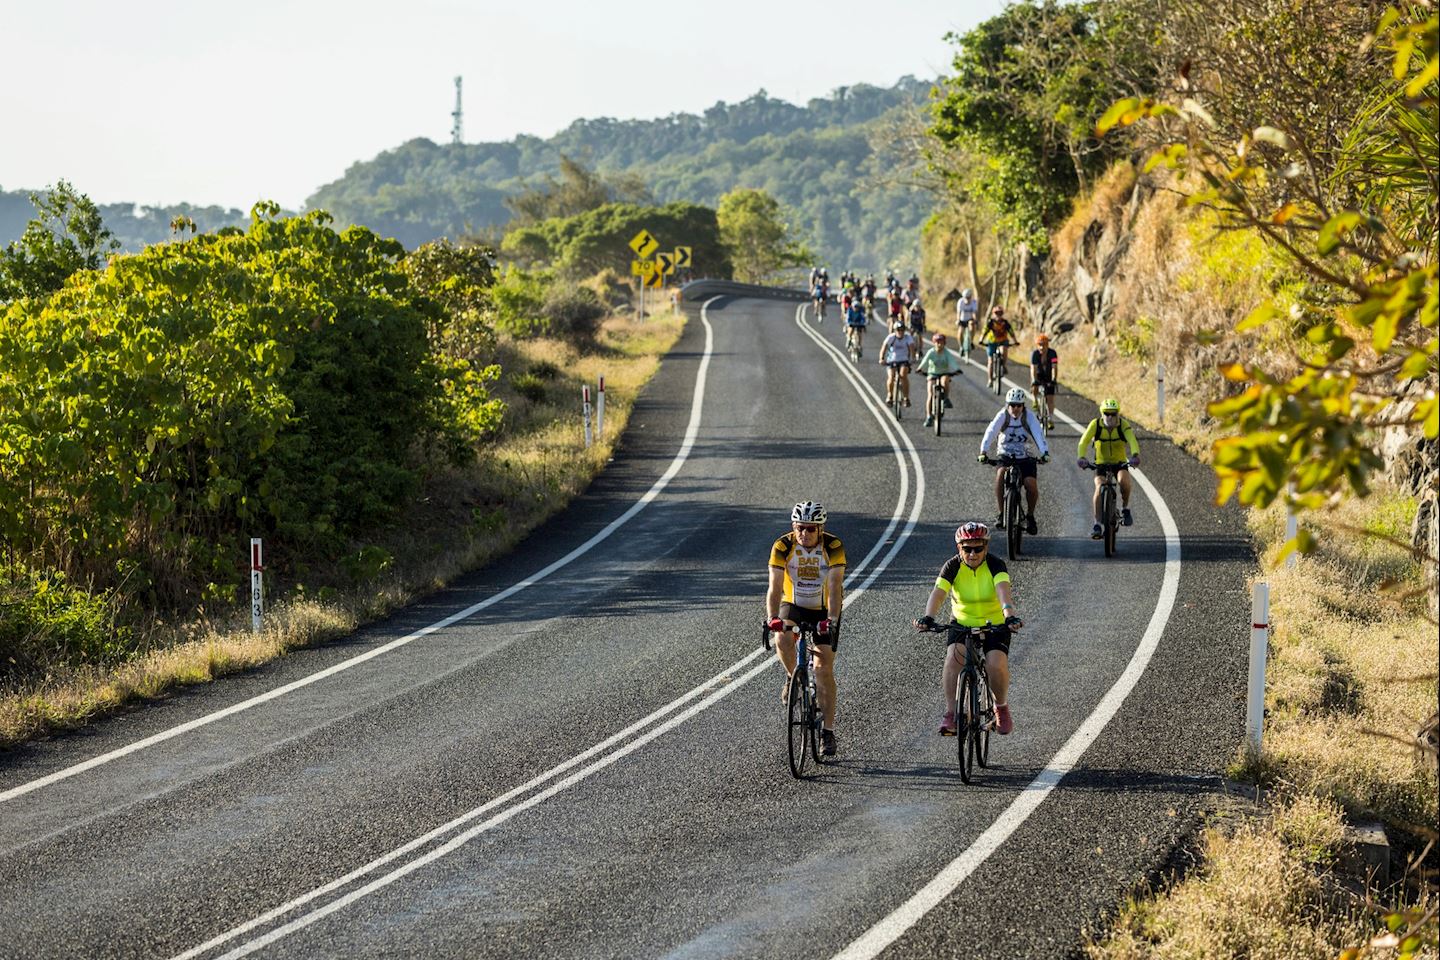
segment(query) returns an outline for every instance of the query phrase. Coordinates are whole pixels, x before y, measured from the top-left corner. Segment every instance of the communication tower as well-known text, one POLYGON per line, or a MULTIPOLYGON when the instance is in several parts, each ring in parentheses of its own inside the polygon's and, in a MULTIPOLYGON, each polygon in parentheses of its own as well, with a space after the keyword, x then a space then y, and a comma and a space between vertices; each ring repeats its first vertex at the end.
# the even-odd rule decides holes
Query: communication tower
POLYGON ((459 144, 463 143, 462 109, 462 77, 456 75, 454 79, 455 87, 455 107, 452 113, 453 122, 452 129, 452 144, 459 144))

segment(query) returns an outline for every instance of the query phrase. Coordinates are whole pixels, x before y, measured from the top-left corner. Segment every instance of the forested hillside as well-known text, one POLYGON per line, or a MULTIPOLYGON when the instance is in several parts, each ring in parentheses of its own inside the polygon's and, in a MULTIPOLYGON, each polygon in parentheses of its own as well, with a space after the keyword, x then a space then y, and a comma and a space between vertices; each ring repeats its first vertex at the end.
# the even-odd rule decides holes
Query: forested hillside
MULTIPOLYGON (((163 206, 146 207, 131 203, 97 204, 101 217, 120 245, 122 251, 137 252, 146 245, 171 239, 171 221, 178 216, 190 217, 200 232, 211 232, 225 226, 243 226, 249 223, 248 212, 214 206, 199 207, 186 203, 163 206)), ((30 198, 32 190, 0 190, 0 246, 20 238, 35 211, 30 198)), ((35 184, 37 191, 43 186, 35 184)))
POLYGON ((581 119, 550 139, 522 136, 504 143, 441 145, 420 138, 352 166, 341 179, 320 188, 307 203, 332 212, 340 222, 363 223, 410 246, 438 236, 487 231, 511 219, 504 201, 548 173, 559 171, 561 155, 575 157, 602 173, 636 173, 660 203, 681 201, 714 206, 722 194, 737 186, 764 188, 795 213, 795 225, 816 251, 834 265, 907 266, 917 262, 917 230, 929 207, 913 189, 893 184, 891 169, 900 158, 875 155, 871 142, 882 141, 928 99, 931 83, 906 77, 888 90, 866 85, 837 89, 830 98, 812 100, 802 108, 768 96, 763 90, 739 104, 718 103, 701 114, 680 114, 653 120, 581 119))

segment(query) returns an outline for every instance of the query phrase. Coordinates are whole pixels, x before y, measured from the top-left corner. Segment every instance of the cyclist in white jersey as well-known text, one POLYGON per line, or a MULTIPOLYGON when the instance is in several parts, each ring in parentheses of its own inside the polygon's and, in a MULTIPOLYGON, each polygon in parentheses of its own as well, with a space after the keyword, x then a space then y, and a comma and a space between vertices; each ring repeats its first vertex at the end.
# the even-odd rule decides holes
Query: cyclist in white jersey
POLYGON ((960 342, 962 350, 966 348, 967 338, 972 333, 978 312, 979 301, 968 287, 962 293, 960 298, 957 302, 957 338, 960 342))
POLYGON ((898 321, 892 325, 891 332, 882 344, 878 361, 888 367, 886 387, 887 395, 887 405, 893 403, 897 382, 906 407, 910 407, 909 386, 909 371, 918 351, 917 345, 914 339, 907 331, 904 322, 898 321))
MULTIPOLYGON (((1026 532, 1032 535, 1038 532, 1034 512, 1038 500, 1037 459, 1029 454, 1028 443, 1033 443, 1040 453, 1039 462, 1049 462, 1049 451, 1041 426, 1032 411, 1027 408, 1025 391, 1019 387, 1010 389, 1006 399, 1006 406, 999 411, 988 426, 983 436, 978 459, 983 463, 998 438, 1000 455, 1018 460, 1025 487, 1027 504, 1026 532)), ((1004 514, 1003 467, 997 469, 995 485, 998 518, 995 526, 1003 530, 1005 519, 1004 514)))

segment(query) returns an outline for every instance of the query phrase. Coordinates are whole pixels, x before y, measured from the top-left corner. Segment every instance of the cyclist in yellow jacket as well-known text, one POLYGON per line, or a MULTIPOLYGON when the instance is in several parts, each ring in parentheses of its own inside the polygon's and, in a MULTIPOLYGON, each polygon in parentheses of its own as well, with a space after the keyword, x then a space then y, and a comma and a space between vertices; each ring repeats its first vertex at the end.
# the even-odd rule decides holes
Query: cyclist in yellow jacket
MULTIPOLYGON (((1132 485, 1129 468, 1139 466, 1139 445, 1131 425, 1120 416, 1120 405, 1116 398, 1107 398, 1099 404, 1100 416, 1090 422, 1080 440, 1077 451, 1077 462, 1080 467, 1119 465, 1116 474, 1121 488, 1123 525, 1129 526, 1134 522, 1129 507, 1132 485), (1093 443, 1095 455, 1093 462, 1086 459, 1093 443)), ((1095 521, 1092 531, 1092 539, 1101 539, 1103 535, 1100 514, 1100 495, 1103 477, 1097 472, 1092 502, 1095 521)))

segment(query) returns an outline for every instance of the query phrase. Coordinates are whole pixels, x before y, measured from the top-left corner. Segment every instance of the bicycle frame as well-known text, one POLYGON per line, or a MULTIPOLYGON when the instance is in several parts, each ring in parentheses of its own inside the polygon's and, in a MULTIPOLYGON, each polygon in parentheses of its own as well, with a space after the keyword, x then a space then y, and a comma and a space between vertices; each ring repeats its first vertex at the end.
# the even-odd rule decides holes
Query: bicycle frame
POLYGON ((971 783, 974 762, 987 768, 990 731, 994 724, 994 698, 989 683, 983 648, 984 640, 999 628, 988 621, 983 627, 970 627, 952 621, 929 628, 925 632, 945 632, 947 657, 950 645, 963 642, 965 646, 965 661, 957 681, 956 699, 957 746, 962 782, 971 783))
MULTIPOLYGON (((802 777, 807 761, 813 759, 818 765, 821 756, 819 742, 823 718, 819 705, 815 674, 815 624, 797 624, 785 629, 795 636, 796 650, 795 669, 789 680, 786 702, 788 759, 792 775, 797 778, 802 777)), ((767 630, 765 646, 769 647, 769 634, 767 630)))

